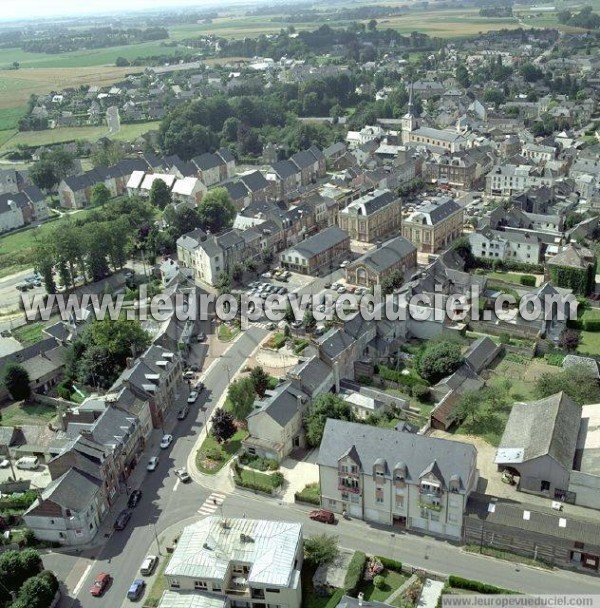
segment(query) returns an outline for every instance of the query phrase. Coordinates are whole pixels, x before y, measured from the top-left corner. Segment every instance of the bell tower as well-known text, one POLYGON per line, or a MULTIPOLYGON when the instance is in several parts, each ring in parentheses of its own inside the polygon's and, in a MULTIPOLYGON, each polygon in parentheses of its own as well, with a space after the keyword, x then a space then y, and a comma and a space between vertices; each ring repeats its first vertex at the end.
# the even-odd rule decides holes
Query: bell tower
POLYGON ((403 144, 407 143, 410 139, 409 134, 417 128, 417 121, 416 117, 414 113, 413 98, 413 84, 411 81, 409 92, 409 98, 407 112, 401 120, 402 132, 401 136, 403 144))

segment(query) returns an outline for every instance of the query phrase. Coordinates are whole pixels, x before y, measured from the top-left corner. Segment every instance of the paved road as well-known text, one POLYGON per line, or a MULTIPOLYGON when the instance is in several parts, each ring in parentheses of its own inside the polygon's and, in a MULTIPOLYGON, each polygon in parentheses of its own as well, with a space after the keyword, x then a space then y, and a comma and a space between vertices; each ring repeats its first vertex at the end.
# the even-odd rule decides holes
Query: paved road
MULTIPOLYGON (((242 334, 236 342, 232 344, 226 354, 215 361, 204 378, 206 389, 198 400, 185 421, 178 423, 173 432, 176 439, 169 450, 154 450, 160 457, 158 470, 147 474, 141 486, 143 497, 126 529, 121 532, 114 532, 100 552, 87 553, 82 557, 60 554, 49 554, 44 559, 46 567, 55 571, 75 597, 63 600, 62 608, 89 608, 101 606, 117 607, 125 597, 130 584, 138 575, 139 568, 145 556, 152 551, 156 552, 155 539, 155 528, 158 535, 175 524, 198 516, 198 510, 211 493, 210 489, 206 489, 194 483, 184 484, 179 483, 173 472, 177 468, 186 466, 188 455, 192 450, 200 428, 229 384, 231 378, 242 366, 248 357, 267 334, 266 330, 253 326, 242 334), (115 579, 104 600, 94 598, 88 593, 94 578, 98 572, 109 572, 115 579)), ((188 396, 185 387, 179 397, 175 412, 188 396)), ((145 466, 146 459, 155 452, 148 449, 139 466, 145 466)))

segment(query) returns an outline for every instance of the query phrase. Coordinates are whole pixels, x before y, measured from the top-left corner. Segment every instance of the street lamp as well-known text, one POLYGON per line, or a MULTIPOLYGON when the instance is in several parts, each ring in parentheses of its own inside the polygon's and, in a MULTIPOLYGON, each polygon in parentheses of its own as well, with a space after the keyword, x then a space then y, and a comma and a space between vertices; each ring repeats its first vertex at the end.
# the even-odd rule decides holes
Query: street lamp
POLYGON ((161 550, 160 543, 156 527, 156 523, 154 522, 153 521, 153 526, 156 544, 157 544, 157 549, 158 555, 162 555, 161 550))

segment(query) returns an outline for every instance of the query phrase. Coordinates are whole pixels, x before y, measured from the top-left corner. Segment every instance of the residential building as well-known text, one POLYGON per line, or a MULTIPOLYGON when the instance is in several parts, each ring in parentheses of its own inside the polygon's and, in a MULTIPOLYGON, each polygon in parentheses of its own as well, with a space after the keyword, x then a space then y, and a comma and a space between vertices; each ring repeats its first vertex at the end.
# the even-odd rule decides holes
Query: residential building
POLYGON ((398 236, 382 244, 378 244, 377 248, 366 253, 348 265, 345 270, 347 282, 354 285, 369 287, 380 285, 385 278, 395 271, 404 273, 417 267, 417 249, 413 244, 402 236, 398 236))
POLYGON ((270 169, 266 174, 266 179, 273 183, 273 193, 276 198, 283 199, 288 195, 298 189, 301 184, 301 172, 297 165, 290 160, 282 160, 273 164, 270 169))
POLYGON ((309 396, 299 390, 289 382, 285 382, 272 391, 268 391, 264 398, 255 400, 254 409, 247 418, 249 435, 243 442, 245 451, 249 454, 280 461, 287 457, 295 449, 304 448, 306 444, 304 435, 303 422, 303 417, 309 402, 309 396))
MULTIPOLYGON (((193 592, 208 603, 201 606, 212 606, 211 601, 218 599, 233 608, 261 608, 265 606, 279 606, 283 608, 301 608, 302 592, 300 575, 303 559, 303 543, 302 524, 295 523, 210 516, 184 528, 164 572, 166 583, 170 592, 177 596, 193 592)), ((171 604, 166 604, 164 608, 170 608, 171 604)))
POLYGON ((376 242, 401 231, 402 207, 400 198, 393 192, 389 190, 376 190, 359 198, 338 212, 338 224, 341 229, 348 233, 351 239, 366 242, 376 242))
POLYGON ((96 534, 101 522, 100 506, 102 502, 100 487, 101 481, 75 468, 71 468, 60 477, 49 484, 23 515, 23 521, 39 541, 59 543, 65 545, 82 545, 91 542, 96 534))
POLYGON ((420 205, 409 215, 403 219, 402 234, 417 247, 418 251, 426 253, 435 253, 446 248, 457 238, 461 235, 464 221, 464 215, 463 208, 450 197, 440 197, 420 205))
POLYGON ((25 225, 25 220, 22 205, 13 199, 18 195, 10 194, 0 195, 0 232, 5 232, 19 228, 25 225))
POLYGON ((141 399, 148 401, 153 427, 160 429, 169 411, 174 407, 176 393, 181 390, 183 366, 180 356, 159 346, 152 345, 137 359, 128 359, 126 368, 111 388, 111 392, 116 392, 124 386, 130 389, 132 393, 141 399))
POLYGON ((493 168, 486 178, 486 192, 493 196, 509 196, 526 190, 533 187, 546 186, 552 186, 558 176, 549 170, 529 165, 521 165, 505 164, 493 168))
POLYGON ((349 257, 350 251, 350 238, 347 233, 336 226, 332 226, 319 233, 302 241, 296 245, 283 251, 280 255, 280 260, 283 267, 292 271, 314 276, 332 271, 345 257, 349 257))
POLYGON ((310 148, 299 152, 291 156, 289 160, 297 166, 300 171, 300 176, 301 185, 305 186, 316 182, 318 177, 323 177, 326 172, 326 160, 322 152, 315 145, 310 148))
POLYGON ((597 264, 597 258, 592 250, 575 243, 571 243, 563 248, 547 262, 546 271, 555 286, 570 289, 577 295, 587 295, 593 291, 595 283, 595 276, 597 264))
POLYGON ((561 500, 568 488, 570 472, 573 467, 581 417, 581 407, 564 393, 561 392, 546 398, 526 403, 516 403, 512 408, 496 455, 495 462, 499 468, 516 474, 519 478, 518 490, 542 495, 561 500))
POLYGON ((345 510, 353 517, 385 525, 458 539, 462 539, 463 517, 469 495, 476 487, 478 476, 476 465, 477 449, 469 444, 338 420, 329 419, 326 424, 318 458, 321 499, 322 507, 339 513, 345 510))
POLYGON ((468 237, 474 256, 479 258, 496 259, 504 261, 514 261, 523 263, 536 264, 540 262, 543 245, 539 238, 530 232, 509 232, 497 231, 485 228, 479 232, 470 233, 468 237))
POLYGON ((459 151, 455 153, 446 153, 438 158, 427 161, 425 170, 426 176, 429 180, 465 189, 472 189, 480 179, 493 165, 494 157, 489 148, 485 149, 471 148, 473 149, 459 151))
POLYGON ((202 242, 206 240, 207 234, 202 229, 198 228, 193 231, 185 234, 178 239, 177 240, 177 258, 179 263, 191 269, 194 265, 195 252, 202 242))

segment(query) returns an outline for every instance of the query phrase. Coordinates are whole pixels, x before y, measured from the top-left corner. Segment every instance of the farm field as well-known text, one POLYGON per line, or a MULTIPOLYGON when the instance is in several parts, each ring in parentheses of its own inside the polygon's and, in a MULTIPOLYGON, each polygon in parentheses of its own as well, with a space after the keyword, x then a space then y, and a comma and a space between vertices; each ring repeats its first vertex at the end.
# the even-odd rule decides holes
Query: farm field
MULTIPOLYGON (((39 146, 79 140, 94 141, 107 135, 107 125, 100 126, 59 128, 40 131, 19 132, 15 131, 0 131, 0 152, 12 149, 19 145, 34 146, 39 146)), ((132 141, 149 131, 158 129, 159 121, 142 123, 128 124, 123 125, 118 133, 109 137, 119 141, 132 141)))

